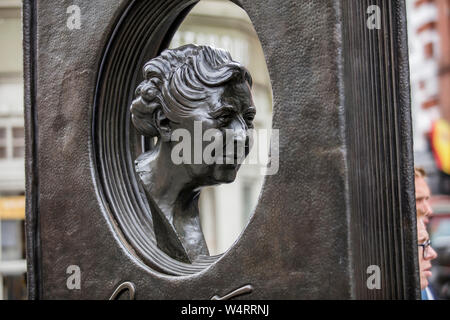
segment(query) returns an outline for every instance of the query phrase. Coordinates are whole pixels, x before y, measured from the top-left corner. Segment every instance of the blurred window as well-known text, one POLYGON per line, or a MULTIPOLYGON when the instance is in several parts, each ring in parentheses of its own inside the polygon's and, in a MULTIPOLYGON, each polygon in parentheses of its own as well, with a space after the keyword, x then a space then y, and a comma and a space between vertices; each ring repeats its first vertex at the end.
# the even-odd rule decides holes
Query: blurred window
POLYGON ((8 118, 4 119, 0 118, 0 160, 11 160, 15 159, 22 160, 25 154, 25 140, 24 135, 23 118, 8 118))
POLYGON ((26 299, 26 270, 24 224, 24 201, 25 182, 24 165, 25 141, 23 103, 24 92, 23 79, 23 66, 21 0, 0 0, 0 59, 0 299, 26 299))
POLYGON ((6 133, 7 129, 5 128, 1 128, 0 126, 0 159, 5 159, 7 156, 7 144, 6 133))
POLYGON ((25 140, 24 128, 22 127, 13 127, 12 129, 12 133, 13 141, 12 139, 13 151, 13 158, 23 158, 25 154, 25 143, 24 138, 25 140))
POLYGON ((1 223, 1 256, 3 261, 23 259, 23 244, 22 240, 23 236, 22 227, 22 220, 3 220, 1 223))
POLYGON ((23 122, 23 84, 21 75, 17 74, 6 74, 2 75, 0 72, 0 160, 14 160, 12 159, 23 160, 25 153, 25 136, 23 122))

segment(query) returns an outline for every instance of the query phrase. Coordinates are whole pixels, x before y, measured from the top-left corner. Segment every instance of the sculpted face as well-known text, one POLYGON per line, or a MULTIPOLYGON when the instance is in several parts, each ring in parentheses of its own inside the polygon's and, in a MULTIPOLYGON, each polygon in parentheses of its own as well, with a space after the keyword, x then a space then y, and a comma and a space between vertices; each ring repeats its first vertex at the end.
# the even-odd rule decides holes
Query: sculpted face
POLYGON ((229 83, 223 86, 215 88, 210 88, 208 93, 209 97, 203 102, 199 103, 197 107, 188 118, 184 118, 178 123, 171 123, 171 130, 186 129, 191 137, 191 162, 184 165, 192 178, 200 186, 212 185, 233 182, 244 159, 248 154, 250 148, 249 144, 250 140, 248 130, 253 128, 253 121, 256 111, 249 86, 247 82, 229 83), (211 148, 207 149, 213 141, 219 141, 220 152, 211 148), (201 164, 194 162, 195 153, 199 153, 202 160, 201 164), (211 156, 212 161, 206 162, 204 157, 206 153, 211 156), (215 138, 202 139, 207 136, 209 131, 215 138), (202 147, 196 149, 195 144, 202 147))
POLYGON ((193 262, 201 257, 209 254, 201 227, 198 209, 199 196, 202 187, 235 181, 238 171, 250 148, 249 129, 253 128, 253 120, 256 112, 251 93, 252 78, 247 69, 232 59, 229 53, 221 49, 205 46, 186 45, 180 48, 162 51, 161 55, 147 62, 144 67, 144 79, 136 90, 136 97, 130 108, 133 124, 138 133, 150 139, 157 137, 156 144, 149 150, 140 155, 135 161, 135 168, 146 195, 154 223, 155 236, 158 246, 169 255, 184 262, 193 262))

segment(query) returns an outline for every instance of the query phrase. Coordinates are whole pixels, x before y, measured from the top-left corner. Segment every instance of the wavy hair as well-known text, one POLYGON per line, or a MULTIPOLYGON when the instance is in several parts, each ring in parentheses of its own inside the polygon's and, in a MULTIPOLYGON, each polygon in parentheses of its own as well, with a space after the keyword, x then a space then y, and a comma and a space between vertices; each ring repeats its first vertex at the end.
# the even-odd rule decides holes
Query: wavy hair
POLYGON ((160 135, 155 124, 156 111, 160 109, 170 121, 177 123, 183 118, 188 117, 196 107, 197 103, 208 98, 208 89, 220 86, 233 81, 240 83, 245 81, 252 87, 252 79, 247 69, 239 63, 232 60, 231 56, 227 51, 207 46, 186 45, 178 48, 165 50, 157 57, 146 63, 143 69, 144 79, 136 89, 136 97, 131 106, 132 121, 137 131, 141 134, 148 137, 155 137, 160 135))

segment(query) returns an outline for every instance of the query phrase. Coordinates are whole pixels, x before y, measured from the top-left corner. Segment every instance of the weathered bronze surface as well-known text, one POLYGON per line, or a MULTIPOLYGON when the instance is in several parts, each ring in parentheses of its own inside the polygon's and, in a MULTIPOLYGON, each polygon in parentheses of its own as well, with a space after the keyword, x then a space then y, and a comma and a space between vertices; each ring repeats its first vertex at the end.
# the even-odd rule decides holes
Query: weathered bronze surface
POLYGON ((144 80, 141 66, 162 53, 182 20, 197 0, 97 1, 77 0, 82 16, 81 30, 70 30, 63 18, 73 1, 65 0, 56 2, 25 0, 24 5, 25 87, 27 199, 27 249, 29 294, 31 299, 105 299, 123 297, 142 299, 349 299, 354 298, 393 299, 411 299, 419 297, 416 239, 411 127, 406 36, 406 18, 403 1, 235 0, 251 18, 263 47, 272 83, 274 102, 273 129, 279 129, 279 174, 266 177, 256 209, 246 229, 236 243, 221 257, 204 257, 198 241, 179 258, 171 248, 162 248, 157 230, 162 230, 154 218, 160 216, 149 206, 144 187, 135 171, 135 161, 141 154, 151 150, 151 139, 147 139, 142 148, 140 136, 133 126, 130 109, 137 88, 144 80), (380 290, 370 290, 366 285, 368 265, 380 265, 383 286, 380 290), (366 22, 368 5, 379 5, 382 13, 381 30, 368 30, 366 22), (80 271, 80 289, 67 286, 69 266, 78 266, 80 271))
POLYGON ((250 74, 243 66, 233 60, 228 52, 210 47, 189 45, 177 49, 167 50, 144 65, 144 79, 135 92, 137 96, 131 106, 132 121, 138 132, 148 138, 157 140, 150 150, 140 155, 135 162, 135 167, 145 192, 153 218, 154 229, 158 247, 174 258, 190 263, 202 256, 209 256, 208 249, 201 229, 198 205, 201 189, 206 186, 233 182, 244 158, 248 155, 250 144, 249 129, 253 128, 253 121, 256 111, 252 98, 251 89, 252 82, 250 74), (220 149, 209 162, 203 156, 208 143, 202 140, 207 131, 212 132, 217 131, 216 138, 220 149), (181 142, 172 139, 177 131, 185 134, 184 139, 188 139, 183 161, 179 163, 173 159, 174 148, 181 142))

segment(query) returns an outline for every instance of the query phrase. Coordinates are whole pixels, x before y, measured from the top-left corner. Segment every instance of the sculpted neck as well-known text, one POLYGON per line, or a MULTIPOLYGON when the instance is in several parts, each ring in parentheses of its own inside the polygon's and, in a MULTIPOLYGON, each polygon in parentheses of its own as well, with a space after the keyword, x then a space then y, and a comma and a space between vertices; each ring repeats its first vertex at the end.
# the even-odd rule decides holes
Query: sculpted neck
MULTIPOLYGON (((162 233, 175 232, 185 251, 191 262, 195 260, 201 255, 209 255, 206 243, 201 228, 199 214, 198 204, 200 193, 200 187, 194 184, 192 178, 189 174, 184 165, 175 165, 170 158, 170 150, 166 150, 167 144, 157 145, 154 151, 143 154, 139 157, 136 164, 136 168, 147 195, 147 197, 151 197, 161 212, 166 222, 162 228, 168 228, 173 230, 154 230, 162 233)), ((152 211, 152 215, 156 214, 152 211)))

